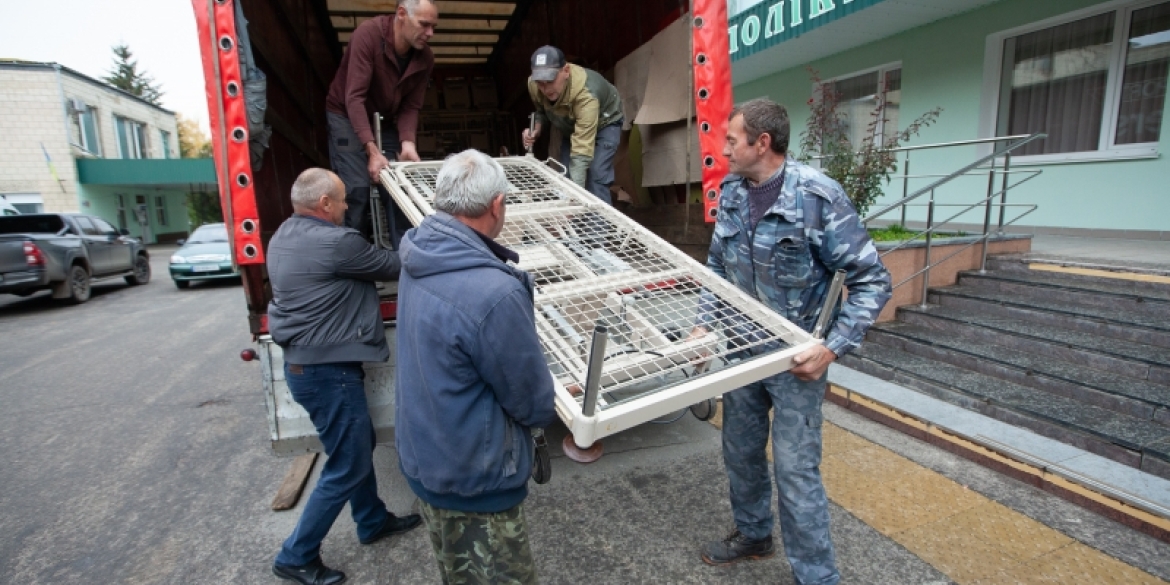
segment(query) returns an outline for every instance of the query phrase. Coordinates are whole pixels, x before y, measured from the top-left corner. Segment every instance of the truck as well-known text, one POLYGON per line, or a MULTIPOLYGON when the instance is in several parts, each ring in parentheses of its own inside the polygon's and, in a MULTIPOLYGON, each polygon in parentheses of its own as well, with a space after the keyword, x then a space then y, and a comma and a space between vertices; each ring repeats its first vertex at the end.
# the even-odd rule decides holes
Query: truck
MULTIPOLYGON (((666 242, 583 191, 557 171, 528 157, 501 158, 517 191, 513 194, 518 244, 530 246, 526 268, 539 276, 537 318, 552 376, 556 379, 558 413, 571 432, 564 444, 586 449, 603 437, 696 403, 705 403, 724 389, 789 368, 793 354, 816 341, 754 300, 738 293, 666 242), (702 297, 734 312, 752 333, 735 343, 723 333, 690 340, 685 332, 702 297), (730 364, 729 349, 765 340, 785 346, 773 356, 746 364, 730 364), (706 372, 691 366, 702 355, 717 366, 706 372), (601 334, 608 323, 614 334, 601 334)), ((266 243, 292 211, 288 196, 293 179, 306 167, 329 167, 324 101, 351 32, 364 20, 395 11, 395 0, 190 0, 196 17, 222 209, 247 302, 249 329, 257 346, 241 353, 245 360, 259 359, 273 451, 284 455, 321 449, 310 419, 291 397, 283 379, 282 352, 268 334, 265 315, 270 295, 264 263, 266 243)), ((527 118, 529 57, 537 46, 557 42, 574 61, 604 72, 673 23, 686 18, 696 30, 695 61, 711 74, 694 93, 700 108, 704 164, 705 216, 715 201, 706 175, 720 178, 721 123, 730 109, 730 76, 726 37, 726 2, 697 0, 694 19, 687 15, 688 3, 675 0, 628 3, 611 0, 536 3, 524 0, 440 1, 440 31, 429 42, 437 57, 424 109, 417 146, 424 159, 441 160, 443 153, 473 147, 491 153, 520 152, 516 120, 527 118), (608 22, 607 35, 591 34, 582 22, 608 22), (702 112, 712 104, 727 111, 702 112)), ((415 223, 429 213, 436 162, 393 164, 380 181, 415 223)), ((394 357, 388 363, 364 364, 370 409, 380 443, 393 441, 394 357)), ((380 307, 393 353, 396 298, 389 286, 380 307)), ((548 146, 545 135, 536 149, 548 146)))
POLYGON ((129 231, 117 229, 100 217, 66 212, 0 216, 0 293, 27 296, 42 290, 51 290, 52 298, 76 304, 85 302, 90 298, 92 282, 105 279, 122 278, 130 285, 143 285, 150 281, 151 273, 149 253, 141 242, 128 236, 129 231))

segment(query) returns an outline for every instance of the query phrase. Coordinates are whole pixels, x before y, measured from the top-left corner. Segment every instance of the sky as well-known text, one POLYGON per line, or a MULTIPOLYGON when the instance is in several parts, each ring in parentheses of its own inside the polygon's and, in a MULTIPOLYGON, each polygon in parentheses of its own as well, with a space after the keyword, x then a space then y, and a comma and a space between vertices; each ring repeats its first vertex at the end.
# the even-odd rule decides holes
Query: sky
POLYGON ((96 79, 105 76, 113 67, 112 45, 128 44, 138 62, 138 68, 152 76, 163 91, 162 106, 199 122, 204 131, 208 131, 208 116, 197 33, 193 10, 189 0, 119 0, 115 2, 99 0, 0 0, 0 57, 43 62, 55 62, 96 79))

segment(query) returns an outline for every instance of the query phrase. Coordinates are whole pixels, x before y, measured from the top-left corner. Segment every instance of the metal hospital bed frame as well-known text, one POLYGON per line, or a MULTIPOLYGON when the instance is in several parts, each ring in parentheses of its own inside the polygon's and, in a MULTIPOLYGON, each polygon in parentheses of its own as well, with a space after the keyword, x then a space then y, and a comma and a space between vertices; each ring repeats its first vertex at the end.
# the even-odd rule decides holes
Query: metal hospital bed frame
MULTIPOLYGON (((529 157, 497 157, 511 186, 505 226, 497 241, 520 253, 519 267, 535 276, 535 319, 546 362, 555 381, 556 409, 579 448, 588 449, 595 441, 794 367, 792 357, 821 342, 573 182, 546 164, 529 157), (691 336, 702 306, 713 319, 705 335, 691 336), (764 346, 774 350, 742 361, 735 357, 744 349, 764 346)), ((442 162, 396 163, 381 172, 380 180, 414 226, 434 212, 435 181, 442 162)))

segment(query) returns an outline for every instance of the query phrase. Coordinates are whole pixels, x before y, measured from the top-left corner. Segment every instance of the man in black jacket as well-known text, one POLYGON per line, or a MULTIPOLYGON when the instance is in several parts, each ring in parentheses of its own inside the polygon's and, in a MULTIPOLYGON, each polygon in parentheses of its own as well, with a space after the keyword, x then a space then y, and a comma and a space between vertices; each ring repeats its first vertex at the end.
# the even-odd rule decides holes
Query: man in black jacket
POLYGON ((328 456, 316 486, 292 535, 286 540, 272 567, 278 577, 308 585, 336 585, 346 580, 343 572, 326 567, 319 556, 321 542, 348 501, 362 545, 414 528, 422 521, 416 514, 396 518, 378 497, 372 454, 376 440, 364 391, 362 362, 384 362, 389 358, 375 282, 397 279, 400 264, 396 253, 372 246, 354 229, 342 227, 346 210, 345 187, 335 173, 313 167, 303 172, 292 186, 293 215, 281 225, 270 241, 267 262, 273 297, 268 309, 269 331, 284 353, 286 382, 294 399, 308 412, 328 456))

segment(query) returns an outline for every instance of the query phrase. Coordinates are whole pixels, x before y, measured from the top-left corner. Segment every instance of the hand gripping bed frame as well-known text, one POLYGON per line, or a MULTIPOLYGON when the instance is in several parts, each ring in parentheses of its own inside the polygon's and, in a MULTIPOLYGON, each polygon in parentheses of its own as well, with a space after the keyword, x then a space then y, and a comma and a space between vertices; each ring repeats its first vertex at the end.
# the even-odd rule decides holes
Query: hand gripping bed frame
MULTIPOLYGON (((530 157, 497 158, 510 182, 505 226, 497 241, 520 254, 519 267, 535 276, 535 320, 547 365, 555 381, 556 409, 579 448, 587 448, 598 440, 791 368, 793 357, 821 341, 770 310, 673 246, 547 166, 530 157), (736 359, 745 349, 763 347, 772 351, 747 359, 736 359), (692 335, 702 313, 707 327, 692 335)), ((398 163, 381 172, 380 180, 414 226, 434 212, 435 180, 442 162, 398 163)))

